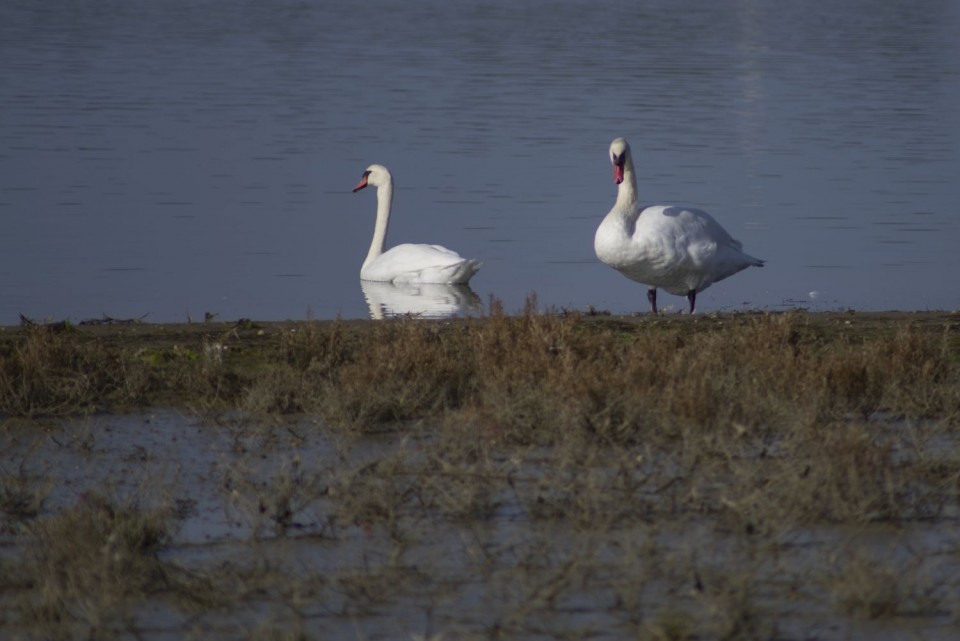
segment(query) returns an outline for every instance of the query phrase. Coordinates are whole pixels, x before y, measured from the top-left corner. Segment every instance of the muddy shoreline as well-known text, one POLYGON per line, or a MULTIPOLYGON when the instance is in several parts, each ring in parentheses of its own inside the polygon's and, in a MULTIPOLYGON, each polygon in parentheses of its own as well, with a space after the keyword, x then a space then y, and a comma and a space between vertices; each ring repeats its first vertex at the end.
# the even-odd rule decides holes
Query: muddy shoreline
MULTIPOLYGON (((383 323, 414 322, 441 327, 483 323, 485 318, 464 319, 426 320, 415 319, 357 320, 261 321, 246 319, 188 323, 151 323, 133 319, 104 321, 97 319, 76 322, 30 323, 18 325, 0 326, 0 348, 13 341, 25 330, 44 328, 99 340, 129 350, 201 344, 205 341, 230 340, 242 342, 247 355, 268 354, 277 349, 278 336, 310 327, 327 328, 337 326, 361 336, 383 323)), ((788 311, 784 312, 748 312, 695 314, 660 314, 613 315, 603 312, 563 312, 558 315, 576 317, 585 327, 628 334, 650 330, 674 330, 682 332, 720 331, 726 328, 741 326, 755 319, 788 315, 796 317, 804 327, 830 337, 845 337, 850 340, 866 339, 895 332, 907 326, 923 332, 960 331, 960 311, 816 312, 788 311)))

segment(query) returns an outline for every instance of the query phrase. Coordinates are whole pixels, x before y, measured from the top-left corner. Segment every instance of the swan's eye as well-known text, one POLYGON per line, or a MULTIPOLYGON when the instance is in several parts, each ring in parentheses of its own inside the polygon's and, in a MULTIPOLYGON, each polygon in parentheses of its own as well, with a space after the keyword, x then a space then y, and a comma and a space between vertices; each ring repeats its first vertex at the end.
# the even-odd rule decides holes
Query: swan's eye
POLYGON ((362 177, 363 178, 365 179, 368 178, 371 173, 371 171, 367 170, 363 172, 362 177))

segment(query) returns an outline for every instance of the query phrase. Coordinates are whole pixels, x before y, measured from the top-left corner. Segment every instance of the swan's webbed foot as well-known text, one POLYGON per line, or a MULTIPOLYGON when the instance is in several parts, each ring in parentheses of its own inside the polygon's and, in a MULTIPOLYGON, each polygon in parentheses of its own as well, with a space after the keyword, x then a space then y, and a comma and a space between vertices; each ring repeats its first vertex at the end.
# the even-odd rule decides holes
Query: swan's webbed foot
POLYGON ((687 294, 687 298, 689 302, 690 306, 689 312, 692 316, 693 312, 694 314, 696 295, 696 290, 690 290, 687 294))
POLYGON ((657 314, 658 312, 656 300, 657 298, 656 292, 656 288, 650 288, 647 293, 647 298, 651 306, 652 314, 657 314))

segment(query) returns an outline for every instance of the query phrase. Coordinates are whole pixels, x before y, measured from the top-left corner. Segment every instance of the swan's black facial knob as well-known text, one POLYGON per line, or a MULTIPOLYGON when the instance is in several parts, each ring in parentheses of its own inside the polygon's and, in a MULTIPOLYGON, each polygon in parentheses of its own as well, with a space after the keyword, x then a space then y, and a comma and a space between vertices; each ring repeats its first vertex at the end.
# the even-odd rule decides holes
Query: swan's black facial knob
POLYGON ((618 155, 616 154, 611 154, 611 157, 614 170, 614 180, 617 185, 621 184, 624 179, 624 169, 626 156, 625 152, 618 155))
POLYGON ((368 186, 368 178, 371 172, 367 169, 362 175, 361 179, 353 189, 354 193, 368 186))

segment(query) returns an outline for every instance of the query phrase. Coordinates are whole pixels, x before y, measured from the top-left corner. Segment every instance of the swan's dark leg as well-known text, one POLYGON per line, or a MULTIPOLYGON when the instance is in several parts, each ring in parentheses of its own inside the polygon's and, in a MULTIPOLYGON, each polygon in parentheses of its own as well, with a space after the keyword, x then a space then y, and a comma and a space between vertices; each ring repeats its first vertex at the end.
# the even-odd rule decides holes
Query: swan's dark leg
POLYGON ((656 299, 656 288, 650 288, 647 293, 647 297, 652 309, 653 314, 658 314, 656 299))
POLYGON ((696 296, 696 290, 690 290, 687 294, 687 298, 689 302, 690 306, 690 314, 692 315, 694 312, 696 296))

